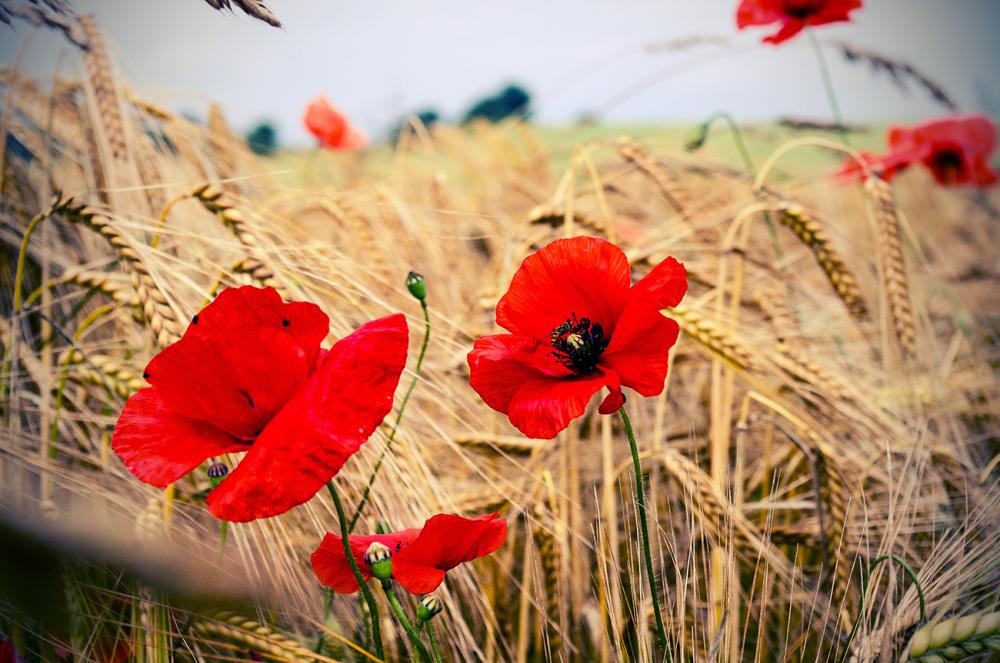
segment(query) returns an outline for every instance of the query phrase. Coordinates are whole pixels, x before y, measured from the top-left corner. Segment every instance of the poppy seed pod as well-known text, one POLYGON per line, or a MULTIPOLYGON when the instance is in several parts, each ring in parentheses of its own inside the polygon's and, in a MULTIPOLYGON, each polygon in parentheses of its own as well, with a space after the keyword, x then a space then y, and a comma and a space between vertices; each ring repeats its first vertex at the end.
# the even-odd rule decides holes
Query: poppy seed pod
POLYGON ((438 614, 443 611, 443 606, 437 595, 429 595, 422 598, 416 609, 417 617, 419 621, 424 622, 428 621, 438 614))
POLYGON ((374 576, 379 579, 385 581, 390 579, 392 575, 392 551, 388 546, 375 540, 368 548, 364 555, 364 561, 370 568, 374 576))
POLYGON ((423 276, 418 273, 412 271, 408 273, 405 283, 412 296, 421 301, 426 300, 426 288, 423 276))
POLYGON ((219 485, 223 479, 227 476, 229 470, 228 466, 221 462, 215 461, 206 470, 212 484, 213 488, 219 485))

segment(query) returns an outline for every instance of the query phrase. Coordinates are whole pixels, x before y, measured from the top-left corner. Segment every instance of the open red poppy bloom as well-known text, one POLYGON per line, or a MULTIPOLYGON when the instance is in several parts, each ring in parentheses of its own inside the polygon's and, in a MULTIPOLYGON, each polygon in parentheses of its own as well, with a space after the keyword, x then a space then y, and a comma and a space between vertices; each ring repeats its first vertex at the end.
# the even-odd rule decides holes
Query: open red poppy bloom
POLYGON ((318 140, 322 148, 334 150, 352 150, 362 148, 367 141, 364 135, 351 126, 346 116, 334 107, 325 96, 321 95, 311 101, 307 106, 304 121, 306 127, 318 140))
POLYGON ((687 288, 685 267, 673 258, 666 258, 632 287, 628 259, 618 247, 604 240, 586 236, 554 241, 523 261, 496 310, 497 323, 512 333, 479 337, 468 355, 471 385, 491 408, 506 414, 513 425, 530 438, 552 438, 573 419, 582 415, 593 395, 606 386, 610 391, 598 410, 603 414, 613 413, 625 402, 621 388, 626 385, 646 397, 661 393, 666 377, 669 351, 678 337, 678 324, 659 313, 664 308, 679 304, 687 288))
POLYGON ((207 497, 213 515, 228 521, 246 521, 280 514, 310 499, 364 443, 388 413, 407 354, 408 329, 404 315, 396 314, 367 323, 325 351, 319 347, 328 332, 328 316, 312 303, 284 303, 273 288, 228 288, 194 318, 183 337, 152 359, 143 375, 152 386, 140 390, 128 399, 115 427, 111 445, 130 472, 142 481, 162 488, 179 479, 209 458, 227 453, 248 452, 238 465, 207 497))
POLYGON ((763 43, 779 44, 798 34, 806 27, 850 20, 850 12, 862 7, 862 0, 741 0, 737 10, 737 27, 742 30, 747 27, 769 25, 773 23, 779 23, 779 31, 764 38, 763 43))
MULTIPOLYGON (((422 528, 413 528, 381 535, 350 536, 350 546, 364 578, 369 580, 373 575, 362 559, 369 546, 375 542, 383 543, 392 551, 392 577, 411 593, 420 594, 434 591, 444 579, 446 572, 463 563, 491 554, 505 542, 507 531, 506 520, 497 518, 497 513, 470 518, 440 513, 427 520, 422 528)), ((341 537, 328 533, 311 557, 313 569, 320 581, 338 593, 354 593, 360 588, 349 566, 341 537)))
MULTIPOLYGON (((885 155, 878 156, 862 153, 869 165, 880 171, 883 178, 888 180, 910 165, 919 164, 927 168, 937 183, 946 186, 990 186, 998 182, 998 175, 989 164, 997 145, 996 125, 986 116, 973 114, 940 118, 911 127, 892 126, 887 134, 888 150, 885 155)), ((856 162, 852 159, 847 161, 837 174, 846 180, 861 177, 862 173, 856 162)))

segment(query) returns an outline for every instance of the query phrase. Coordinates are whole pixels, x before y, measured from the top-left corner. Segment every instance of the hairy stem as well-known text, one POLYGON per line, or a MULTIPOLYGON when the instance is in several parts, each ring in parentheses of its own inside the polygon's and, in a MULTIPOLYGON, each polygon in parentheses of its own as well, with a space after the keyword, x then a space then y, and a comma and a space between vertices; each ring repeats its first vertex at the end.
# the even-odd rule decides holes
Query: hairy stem
POLYGON ((426 649, 420 640, 419 631, 415 628, 403 609, 393 588, 391 580, 382 582, 382 586, 390 606, 396 617, 406 632, 414 650, 414 660, 430 661, 431 659, 426 649))
POLYGON ((630 445, 636 482, 636 488, 638 499, 640 528, 643 542, 644 557, 648 581, 657 630, 657 645, 666 655, 668 661, 670 655, 666 653, 667 639, 660 609, 647 523, 647 511, 642 473, 637 445, 629 418, 623 405, 619 410, 630 445))
POLYGON ((428 345, 430 333, 430 324, 429 313, 426 301, 420 300, 425 324, 424 335, 421 348, 415 368, 413 378, 405 393, 400 405, 395 422, 367 484, 357 508, 350 521, 348 531, 352 533, 370 496, 371 490, 383 463, 391 448, 408 402, 419 378, 420 371, 428 345))
POLYGON ((367 582, 362 575, 350 545, 349 532, 346 515, 342 504, 333 482, 329 481, 327 486, 336 510, 340 527, 342 540, 347 561, 358 584, 369 610, 371 637, 376 656, 381 659, 385 659, 380 629, 378 606, 367 582))

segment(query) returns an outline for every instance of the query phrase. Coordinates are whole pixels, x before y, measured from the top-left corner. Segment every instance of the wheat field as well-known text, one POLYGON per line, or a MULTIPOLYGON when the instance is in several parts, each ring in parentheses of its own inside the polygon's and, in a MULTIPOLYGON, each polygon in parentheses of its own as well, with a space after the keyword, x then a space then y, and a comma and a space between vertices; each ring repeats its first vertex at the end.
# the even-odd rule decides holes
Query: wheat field
MULTIPOLYGON (((502 513, 510 530, 498 553, 452 572, 439 594, 447 609, 434 623, 448 661, 655 661, 651 604, 638 545, 634 478, 621 422, 592 411, 552 441, 527 440, 470 389, 466 356, 476 337, 496 331, 494 308, 523 257, 557 237, 602 236, 624 248, 636 279, 669 254, 686 264, 691 287, 682 305, 666 313, 682 326, 663 396, 628 401, 648 482, 654 550, 672 661, 934 661, 993 656, 1000 646, 1000 517, 998 227, 997 195, 935 188, 921 171, 859 185, 835 184, 827 175, 847 150, 828 136, 799 133, 794 142, 772 143, 756 175, 667 141, 618 136, 553 144, 529 123, 411 126, 396 145, 357 153, 254 156, 214 105, 204 127, 155 104, 118 77, 92 21, 83 77, 38 80, 10 68, 0 73, 5 97, 1 133, 25 148, 5 151, 2 163, 2 429, 0 447, 0 627, 34 660, 142 660, 374 660, 365 643, 363 604, 349 596, 326 596, 309 567, 309 554, 337 519, 325 493, 280 517, 229 526, 220 548, 220 525, 203 506, 209 479, 197 471, 165 491, 138 482, 109 448, 111 432, 125 399, 143 385, 142 369, 223 286, 272 285, 287 299, 317 302, 329 315, 334 340, 369 319, 400 311, 410 318, 411 348, 404 384, 412 375, 424 319, 403 281, 412 269, 426 278, 431 326, 428 354, 361 526, 415 527, 431 513, 502 513)), ((390 431, 391 417, 337 477, 348 502, 357 503, 390 431)), ((408 660, 413 652, 383 610, 388 660, 408 660)))

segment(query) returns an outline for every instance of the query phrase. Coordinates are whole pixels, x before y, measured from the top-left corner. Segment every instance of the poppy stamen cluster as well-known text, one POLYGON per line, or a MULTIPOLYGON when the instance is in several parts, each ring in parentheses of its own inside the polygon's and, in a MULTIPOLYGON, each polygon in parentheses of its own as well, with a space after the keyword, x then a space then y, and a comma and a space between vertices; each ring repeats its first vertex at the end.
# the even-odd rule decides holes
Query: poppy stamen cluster
POLYGON ((591 373, 596 369, 600 355, 607 347, 610 339, 605 337, 602 325, 593 322, 588 318, 579 318, 575 312, 551 332, 551 344, 555 349, 551 354, 560 363, 580 375, 591 373))

